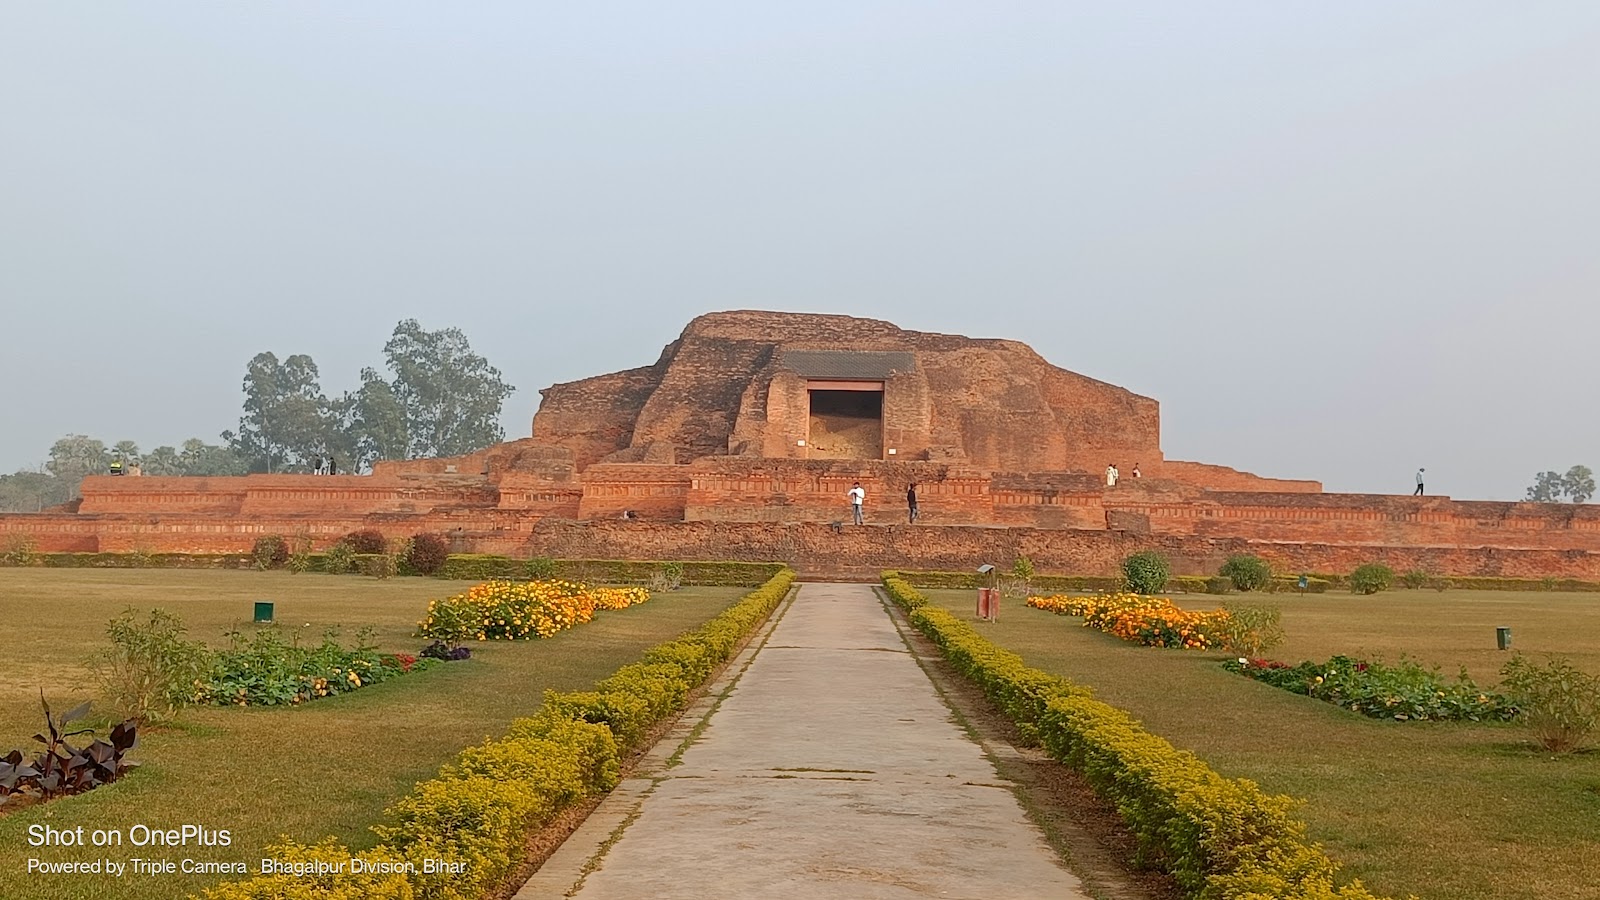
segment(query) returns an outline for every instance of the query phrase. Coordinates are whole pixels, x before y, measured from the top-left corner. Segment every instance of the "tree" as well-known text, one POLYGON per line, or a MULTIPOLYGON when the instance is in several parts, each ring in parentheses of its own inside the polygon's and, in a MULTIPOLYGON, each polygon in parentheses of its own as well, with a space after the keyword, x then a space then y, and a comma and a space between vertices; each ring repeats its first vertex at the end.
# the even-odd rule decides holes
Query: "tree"
POLYGON ((63 480, 47 472, 20 471, 7 475, 0 475, 0 512, 36 512, 71 499, 72 492, 63 480))
POLYGON ((364 368, 361 373, 362 386, 352 398, 352 429, 357 434, 356 463, 364 468, 379 460, 404 459, 408 457, 410 446, 406 414, 390 385, 372 368, 364 368))
POLYGON ((1560 502, 1564 497, 1575 503, 1585 503, 1596 494, 1596 485, 1593 473, 1587 466, 1575 465, 1564 474, 1551 471, 1537 473, 1534 484, 1527 489, 1526 499, 1535 502, 1560 502))
POLYGON ((183 470, 183 462, 176 449, 169 445, 157 446, 141 460, 141 467, 144 474, 152 476, 174 476, 186 474, 183 470))
POLYGON ((394 378, 387 385, 403 417, 403 431, 397 426, 392 409, 378 387, 377 373, 362 373, 367 406, 356 414, 360 420, 371 423, 372 431, 363 435, 372 446, 392 455, 398 437, 403 434, 406 458, 452 456, 473 452, 503 440, 504 432, 498 421, 503 402, 515 389, 502 380, 500 371, 472 351, 464 333, 455 327, 429 333, 414 319, 401 320, 384 349, 388 369, 394 378))
POLYGON ((111 449, 112 456, 123 461, 126 465, 135 465, 140 463, 141 457, 138 445, 130 440, 123 440, 117 442, 111 449))
POLYGON ((184 442, 179 458, 181 466, 179 474, 191 476, 222 476, 246 474, 249 470, 247 461, 228 446, 206 444, 198 438, 191 438, 184 442))
POLYGON ((1596 485, 1593 473, 1587 466, 1578 465, 1571 467, 1563 478, 1567 495, 1573 503, 1585 503, 1595 494, 1596 485))
POLYGON ((77 496, 81 481, 86 475, 107 473, 111 457, 103 442, 83 435, 73 434, 57 440, 50 450, 46 470, 64 483, 69 496, 77 496))
POLYGON ((243 387, 246 397, 238 433, 225 432, 223 436, 235 452, 247 461, 251 470, 288 471, 310 469, 310 461, 326 453, 330 440, 338 429, 337 415, 320 389, 317 366, 309 356, 301 354, 290 356, 281 363, 272 352, 263 352, 254 357, 247 366, 243 387))
POLYGON ((184 441, 184 451, 178 457, 184 467, 181 473, 190 476, 241 476, 250 470, 250 464, 232 448, 216 444, 208 444, 196 436, 184 441))

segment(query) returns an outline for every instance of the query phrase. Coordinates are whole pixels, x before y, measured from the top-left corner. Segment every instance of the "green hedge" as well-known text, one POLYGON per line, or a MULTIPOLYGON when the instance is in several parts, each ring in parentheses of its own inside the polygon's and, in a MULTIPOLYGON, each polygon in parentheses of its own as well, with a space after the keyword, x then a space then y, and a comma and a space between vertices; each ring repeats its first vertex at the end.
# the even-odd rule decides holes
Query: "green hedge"
MULTIPOLYGON (((1085 576, 1035 575, 1029 580, 1034 592, 1057 593, 1071 591, 1104 591, 1121 589, 1123 583, 1120 576, 1085 576)), ((921 571, 901 572, 902 577, 915 587, 930 589, 974 589, 988 586, 988 577, 973 572, 921 571)))
MULTIPOLYGON (((81 553, 31 553, 31 565, 52 568, 254 569, 256 561, 251 553, 218 554, 85 552, 81 553)), ((644 583, 669 565, 663 561, 590 560, 553 560, 554 577, 605 583, 644 583)), ((729 561, 684 562, 676 563, 681 566, 683 584, 744 587, 760 585, 784 568, 782 564, 729 561)), ((439 578, 476 580, 527 577, 529 561, 502 556, 473 554, 451 554, 438 574, 439 578)), ((356 554, 352 574, 368 574, 381 554, 356 554)), ((309 572, 323 572, 327 554, 319 552, 307 554, 309 572)), ((397 575, 415 575, 404 558, 397 560, 397 575)))
MULTIPOLYGON (((1471 576, 1435 576, 1457 589, 1517 591, 1600 592, 1600 583, 1573 579, 1543 579, 1471 576)), ((1117 576, 1082 576, 1036 575, 1030 581, 1035 593, 1048 594, 1078 591, 1109 591, 1122 589, 1122 579, 1117 576)), ((909 585, 921 589, 974 589, 987 584, 986 578, 975 573, 936 571, 906 571, 898 573, 909 585)), ((1178 575, 1171 578, 1165 587, 1168 592, 1197 593, 1216 593, 1215 576, 1178 575)), ((1348 574, 1316 573, 1308 575, 1307 593, 1326 594, 1330 589, 1348 586, 1348 574)), ((1277 593, 1299 593, 1298 574, 1274 575, 1268 590, 1277 593)))
POLYGON ((254 559, 251 553, 218 554, 82 552, 78 553, 39 553, 35 555, 38 565, 51 568, 156 568, 241 569, 254 567, 254 559))
MULTIPOLYGON (((553 577, 607 584, 644 583, 670 564, 664 561, 592 560, 546 560, 535 565, 553 565, 553 577)), ((692 562, 684 561, 675 564, 682 566, 682 583, 713 586, 752 586, 762 584, 784 568, 782 564, 727 561, 692 562)), ((440 578, 480 580, 491 578, 512 578, 529 577, 530 560, 483 554, 451 554, 438 574, 440 578)))
MULTIPOLYGON (((496 894, 522 859, 527 838, 573 804, 617 785, 620 760, 641 745, 653 726, 680 711, 691 690, 705 681, 777 607, 787 593, 795 573, 781 566, 771 578, 699 629, 648 650, 640 662, 624 666, 586 692, 546 692, 543 708, 534 716, 515 721, 505 736, 464 750, 434 778, 423 782, 386 812, 387 823, 373 828, 383 843, 357 855, 378 859, 442 859, 468 864, 465 873, 306 876, 266 875, 205 890, 208 900, 389 900, 414 897, 473 900, 496 894)), ((266 850, 274 859, 347 861, 353 853, 331 838, 315 845, 286 844, 266 850)))
MULTIPOLYGON (((1274 575, 1267 590, 1276 593, 1297 593, 1301 591, 1298 575, 1274 575)), ((1318 594, 1325 593, 1335 584, 1328 577, 1308 576, 1304 592, 1318 594)))
POLYGON ((998 647, 961 619, 933 605, 896 572, 883 573, 885 592, 906 611, 913 625, 937 644, 956 670, 973 681, 1030 736, 1043 745, 1054 758, 1082 772, 1096 790, 1116 807, 1137 838, 1141 863, 1159 865, 1191 897, 1201 900, 1377 900, 1357 882, 1334 888, 1335 865, 1306 835, 1305 825, 1292 814, 1297 802, 1288 796, 1267 794, 1250 780, 1225 778, 1193 755, 1148 732, 1130 714, 1095 699, 1086 687, 1026 666, 1020 656, 998 647))

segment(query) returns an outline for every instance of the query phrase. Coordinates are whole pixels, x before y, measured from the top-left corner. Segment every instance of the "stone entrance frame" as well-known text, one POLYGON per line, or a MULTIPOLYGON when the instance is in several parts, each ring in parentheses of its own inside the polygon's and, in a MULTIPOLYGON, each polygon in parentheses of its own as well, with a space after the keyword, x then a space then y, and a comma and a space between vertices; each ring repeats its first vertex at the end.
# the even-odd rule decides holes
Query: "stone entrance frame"
POLYGON ((795 452, 782 455, 806 459, 887 460, 902 458, 905 451, 895 444, 905 430, 898 420, 904 418, 896 401, 904 374, 916 372, 916 356, 909 351, 811 350, 791 349, 780 354, 775 382, 792 379, 799 403, 795 452))
POLYGON ((884 381, 808 379, 806 383, 807 410, 806 415, 806 459, 885 459, 884 432, 884 381))

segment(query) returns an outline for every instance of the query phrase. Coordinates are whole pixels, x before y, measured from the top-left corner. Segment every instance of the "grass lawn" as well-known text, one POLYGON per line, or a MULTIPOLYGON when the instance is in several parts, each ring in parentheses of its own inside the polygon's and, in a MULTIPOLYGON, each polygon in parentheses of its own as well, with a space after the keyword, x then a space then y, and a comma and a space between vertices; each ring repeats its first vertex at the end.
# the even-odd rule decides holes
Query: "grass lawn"
MULTIPOLYGON (((247 861, 254 871, 264 845, 283 834, 305 841, 333 834, 358 849, 377 843, 367 828, 385 808, 462 747, 502 733, 511 720, 536 710, 546 689, 581 689, 636 658, 644 649, 703 623, 746 593, 742 588, 685 588, 625 610, 600 612, 592 622, 539 641, 473 643, 473 660, 441 666, 296 708, 199 708, 185 712, 178 727, 142 734, 134 758, 144 764, 131 778, 95 791, 0 817, 0 898, 175 898, 216 880, 216 876, 107 877, 91 875, 26 876, 26 860, 160 857, 247 861), (42 822, 57 828, 176 828, 188 823, 232 832, 230 848, 123 848, 113 853, 27 846, 27 826, 42 822)), ((6 639, 0 658, 0 752, 26 745, 42 724, 37 701, 40 686, 58 711, 94 695, 81 662, 105 642, 103 624, 130 604, 142 609, 159 606, 182 616, 192 637, 220 647, 224 631, 250 620, 253 600, 274 600, 278 621, 315 643, 327 626, 341 626, 349 639, 361 625, 376 625, 379 650, 415 653, 425 642, 411 636, 428 600, 466 589, 469 583, 417 578, 376 579, 278 572, 0 569, 0 615, 6 639)))
MULTIPOLYGON (((1218 664, 1225 654, 1143 648, 1081 626, 1081 619, 1015 606, 979 630, 1036 667, 1093 687, 1101 699, 1134 713, 1153 732, 1202 757, 1218 770, 1306 800, 1302 815, 1332 856, 1377 893, 1401 898, 1413 893, 1427 900, 1591 900, 1600 897, 1600 751, 1555 758, 1535 751, 1516 726, 1378 721, 1226 672, 1218 664)), ((1564 652, 1592 673, 1600 670, 1600 594, 1395 591, 1364 598, 1346 594, 1294 596, 1235 595, 1228 600, 1281 605, 1288 641, 1267 655, 1292 662, 1344 653, 1396 660, 1402 653, 1452 674, 1464 664, 1478 682, 1493 684, 1506 654, 1494 650, 1494 627, 1512 626, 1514 646, 1530 653, 1564 652)), ((972 591, 924 591, 934 603, 971 617, 972 591)), ((1193 608, 1214 606, 1218 598, 1177 595, 1178 603, 1193 608)))

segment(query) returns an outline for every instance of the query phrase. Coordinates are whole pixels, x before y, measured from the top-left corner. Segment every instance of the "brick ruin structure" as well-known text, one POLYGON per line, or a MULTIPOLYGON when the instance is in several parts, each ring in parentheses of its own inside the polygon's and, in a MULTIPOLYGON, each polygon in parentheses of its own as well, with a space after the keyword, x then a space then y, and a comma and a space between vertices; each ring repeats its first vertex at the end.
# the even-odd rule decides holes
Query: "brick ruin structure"
POLYGON ((1458 501, 1447 498, 1323 493, 1319 482, 1267 478, 1219 466, 1164 458, 1157 401, 1051 365, 1023 343, 901 330, 888 322, 840 316, 741 311, 701 315, 651 365, 548 387, 529 436, 462 457, 379 463, 369 476, 254 475, 239 477, 89 477, 73 507, 0 517, 0 540, 24 534, 46 551, 233 552, 247 550, 261 534, 302 535, 322 547, 362 527, 397 536, 441 532, 459 552, 639 559, 785 559, 818 573, 863 573, 885 566, 963 568, 1028 554, 1042 570, 1105 575, 1131 550, 1154 546, 1170 554, 1178 572, 1209 573, 1231 552, 1255 552, 1290 570, 1345 571, 1370 560, 1445 574, 1600 577, 1600 508, 1576 505, 1458 501), (858 481, 867 492, 867 528, 850 527, 845 493, 858 481), (921 521, 907 526, 903 493, 917 483, 921 521), (1122 471, 1117 485, 1105 484, 1108 463, 1122 471))

